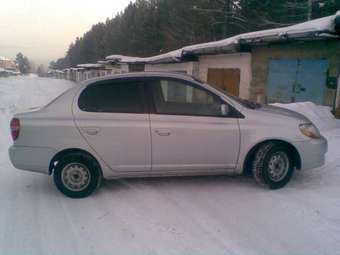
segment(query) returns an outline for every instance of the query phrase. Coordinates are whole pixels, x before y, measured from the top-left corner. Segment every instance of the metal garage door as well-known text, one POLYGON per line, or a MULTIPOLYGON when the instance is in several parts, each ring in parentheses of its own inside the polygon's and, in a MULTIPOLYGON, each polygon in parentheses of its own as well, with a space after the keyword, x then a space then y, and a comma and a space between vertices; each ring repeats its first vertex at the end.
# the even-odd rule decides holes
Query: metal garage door
POLYGON ((318 104, 323 104, 326 85, 328 64, 327 60, 310 60, 288 59, 286 60, 270 60, 268 65, 267 98, 269 103, 278 102, 286 103, 295 102, 311 101, 318 104))

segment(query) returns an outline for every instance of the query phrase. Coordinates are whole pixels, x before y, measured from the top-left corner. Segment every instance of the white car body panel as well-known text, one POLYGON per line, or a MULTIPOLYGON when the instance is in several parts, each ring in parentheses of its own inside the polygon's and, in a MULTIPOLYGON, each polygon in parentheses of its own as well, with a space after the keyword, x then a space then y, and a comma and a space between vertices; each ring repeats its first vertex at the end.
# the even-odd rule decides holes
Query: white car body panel
POLYGON ((18 146, 12 146, 9 150, 9 154, 12 162, 15 168, 22 169, 29 171, 41 173, 45 174, 49 174, 49 165, 53 157, 57 154, 57 150, 46 147, 40 147, 18 146))
POLYGON ((153 172, 158 171, 193 171, 202 170, 213 171, 219 170, 232 171, 235 169, 239 153, 240 135, 238 120, 233 118, 200 117, 194 116, 160 115, 152 114, 150 117, 151 122, 152 144, 152 158, 153 172))
POLYGON ((161 73, 136 73, 93 79, 71 89, 48 105, 40 109, 14 115, 20 119, 21 126, 20 135, 9 150, 10 158, 14 166, 20 169, 48 174, 52 160, 58 153, 71 149, 77 149, 87 152, 97 160, 100 166, 104 177, 108 179, 113 178, 151 176, 195 175, 223 173, 242 174, 247 155, 252 148, 262 142, 270 140, 280 140, 289 143, 298 151, 303 169, 318 167, 324 164, 328 141, 324 138, 314 140, 304 136, 299 130, 299 124, 310 122, 306 117, 291 111, 275 107, 265 107, 253 110, 244 107, 236 101, 207 85, 198 83, 190 77, 177 74, 161 73), (92 113, 82 112, 77 105, 78 96, 86 86, 95 82, 110 79, 133 77, 169 77, 185 80, 209 90, 239 111, 246 118, 227 118, 147 114, 92 113))
MULTIPOLYGON (((99 114, 95 113, 82 112, 78 109, 75 109, 75 122, 81 133, 90 146, 95 150, 112 170, 116 172, 124 172, 128 171, 133 172, 137 172, 141 171, 148 172, 151 170, 151 148, 150 127, 149 114, 126 114, 104 113, 99 114)), ((76 104, 73 108, 77 108, 76 104)))
POLYGON ((262 142, 273 140, 277 140, 286 142, 294 146, 299 153, 301 160, 301 169, 309 169, 323 165, 325 161, 325 154, 327 151, 327 140, 323 138, 315 140, 306 137, 299 131, 299 124, 303 123, 310 122, 306 117, 296 112, 273 106, 263 106, 262 108, 254 110, 248 109, 243 109, 243 114, 248 117, 239 120, 241 133, 241 140, 239 161, 236 172, 238 174, 242 173, 247 154, 253 147, 262 142), (315 143, 319 145, 314 148, 314 154, 318 154, 319 160, 313 163, 308 163, 314 161, 308 158, 310 157, 304 153, 310 149, 307 148, 313 148, 315 143), (307 156, 302 158, 302 155, 306 155, 307 156))
POLYGON ((32 111, 16 114, 15 117, 19 118, 22 127, 18 138, 10 149, 10 158, 14 166, 26 166, 18 168, 24 170, 40 172, 45 174, 49 174, 49 168, 51 160, 59 152, 70 149, 80 149, 86 151, 95 157, 101 166, 103 173, 109 173, 110 169, 101 159, 97 153, 91 148, 83 138, 75 125, 72 110, 72 102, 76 94, 82 86, 76 86, 63 94, 43 108, 32 111), (30 156, 24 157, 19 155, 23 148, 30 152, 30 156), (52 153, 42 154, 39 148, 46 148, 50 151, 55 151, 54 155, 52 153))

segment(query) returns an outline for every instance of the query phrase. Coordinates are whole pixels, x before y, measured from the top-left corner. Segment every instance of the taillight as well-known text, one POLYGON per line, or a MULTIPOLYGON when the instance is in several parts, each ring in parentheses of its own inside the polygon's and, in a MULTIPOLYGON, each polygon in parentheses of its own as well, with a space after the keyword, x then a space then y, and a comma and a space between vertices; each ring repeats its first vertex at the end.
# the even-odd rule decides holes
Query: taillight
POLYGON ((11 133, 13 141, 17 140, 18 136, 19 138, 20 128, 20 120, 17 118, 13 118, 10 123, 10 124, 11 133))

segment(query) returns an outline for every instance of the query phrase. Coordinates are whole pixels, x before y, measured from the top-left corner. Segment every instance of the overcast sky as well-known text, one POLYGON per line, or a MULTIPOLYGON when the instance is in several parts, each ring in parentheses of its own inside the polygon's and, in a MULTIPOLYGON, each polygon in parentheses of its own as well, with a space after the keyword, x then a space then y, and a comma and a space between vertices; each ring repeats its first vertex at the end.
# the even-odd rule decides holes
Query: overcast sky
POLYGON ((47 63, 51 60, 64 56, 69 45, 78 36, 89 30, 93 24, 104 21, 108 18, 114 17, 117 12, 124 10, 131 0, 0 0, 0 56, 11 58, 15 57, 16 53, 21 52, 30 59, 38 63, 47 63))

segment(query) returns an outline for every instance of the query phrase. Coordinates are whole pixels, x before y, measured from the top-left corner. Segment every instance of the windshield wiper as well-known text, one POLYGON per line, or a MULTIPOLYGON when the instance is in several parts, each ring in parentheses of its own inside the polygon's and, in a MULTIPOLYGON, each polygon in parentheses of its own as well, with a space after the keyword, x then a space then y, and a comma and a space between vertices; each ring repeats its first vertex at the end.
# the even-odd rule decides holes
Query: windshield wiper
POLYGON ((247 100, 242 100, 246 107, 253 109, 257 109, 262 107, 262 105, 258 103, 247 100))

